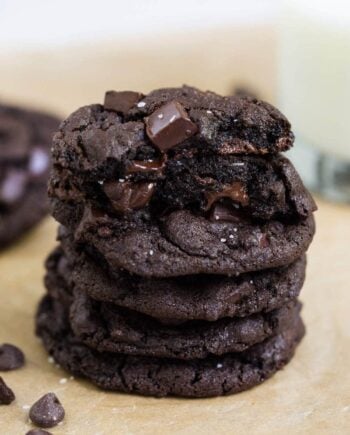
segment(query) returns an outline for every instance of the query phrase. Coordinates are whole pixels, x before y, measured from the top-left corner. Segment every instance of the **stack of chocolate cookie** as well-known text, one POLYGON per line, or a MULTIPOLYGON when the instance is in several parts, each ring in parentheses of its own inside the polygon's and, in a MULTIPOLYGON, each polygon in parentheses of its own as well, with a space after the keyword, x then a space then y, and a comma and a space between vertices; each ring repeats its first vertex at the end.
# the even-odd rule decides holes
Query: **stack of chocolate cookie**
POLYGON ((40 304, 37 316, 37 332, 56 361, 75 375, 83 376, 105 389, 159 396, 171 395, 201 397, 235 393, 261 383, 289 361, 304 333, 298 297, 305 275, 305 254, 314 234, 314 203, 291 163, 279 153, 293 146, 293 138, 289 123, 281 113, 270 105, 249 97, 223 97, 189 87, 156 90, 145 96, 135 92, 107 92, 104 104, 80 108, 62 123, 53 143, 53 170, 49 189, 54 217, 61 223, 58 246, 47 261, 46 285, 48 292, 40 304))

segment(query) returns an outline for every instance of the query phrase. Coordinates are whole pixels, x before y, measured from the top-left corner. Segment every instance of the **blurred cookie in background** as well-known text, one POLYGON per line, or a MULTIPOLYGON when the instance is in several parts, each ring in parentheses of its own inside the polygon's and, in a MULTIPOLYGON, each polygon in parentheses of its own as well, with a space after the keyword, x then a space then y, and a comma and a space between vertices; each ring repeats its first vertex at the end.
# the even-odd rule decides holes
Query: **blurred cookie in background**
POLYGON ((47 182, 50 169, 50 151, 52 136, 54 132, 58 127, 60 120, 56 117, 41 112, 28 110, 8 105, 0 104, 0 249, 10 244, 25 232, 39 222, 48 213, 47 190, 47 182))

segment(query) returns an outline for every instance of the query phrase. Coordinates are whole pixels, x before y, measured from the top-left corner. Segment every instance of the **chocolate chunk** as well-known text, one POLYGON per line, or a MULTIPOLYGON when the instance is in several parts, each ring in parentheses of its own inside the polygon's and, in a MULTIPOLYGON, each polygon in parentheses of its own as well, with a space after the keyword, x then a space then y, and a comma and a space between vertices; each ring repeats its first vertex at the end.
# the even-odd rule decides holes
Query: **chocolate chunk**
POLYGON ((23 352, 17 347, 6 343, 0 346, 0 371, 8 371, 12 370, 17 369, 23 366, 25 362, 25 358, 23 352))
POLYGON ((0 377, 0 405, 8 405, 14 401, 15 400, 15 396, 12 390, 7 386, 2 377, 0 377))
POLYGON ((28 435, 52 435, 52 433, 42 429, 33 429, 29 431, 25 434, 28 435))
POLYGON ((230 206, 218 203, 217 203, 213 205, 213 206, 210 213, 210 220, 218 222, 220 221, 233 222, 240 222, 242 219, 240 214, 238 210, 230 206))
POLYGON ((32 150, 29 161, 28 167, 29 171, 32 176, 39 176, 43 174, 48 170, 50 161, 48 153, 44 149, 37 147, 32 150))
POLYGON ((220 198, 230 198, 235 202, 239 203, 243 206, 247 206, 249 202, 249 198, 245 188, 241 182, 233 182, 232 184, 224 186, 221 191, 214 192, 210 191, 211 192, 206 192, 207 204, 206 210, 210 209, 213 204, 220 198))
POLYGON ((128 165, 126 170, 126 174, 137 173, 145 173, 152 172, 159 173, 164 169, 166 160, 164 158, 160 160, 137 161, 131 161, 128 165))
POLYGON ((198 127, 192 122, 183 106, 179 103, 175 101, 172 101, 162 106, 150 115, 146 120, 146 132, 150 139, 160 150, 165 152, 184 141, 188 138, 197 133, 198 127))
POLYGON ((115 210, 123 213, 132 211, 132 210, 144 207, 149 201, 155 189, 155 184, 150 182, 137 183, 125 182, 116 182, 112 181, 104 183, 103 189, 110 200, 115 210))
POLYGON ((15 169, 10 169, 5 175, 0 185, 0 203, 3 203, 5 205, 10 206, 17 202, 22 196, 24 192, 27 179, 27 174, 23 170, 15 169))
POLYGON ((64 419, 65 413, 64 409, 57 397, 54 393, 48 393, 41 398, 33 404, 29 412, 29 416, 32 422, 41 427, 46 428, 50 428, 55 426, 59 423, 64 419))
POLYGON ((125 115, 143 96, 143 94, 137 92, 129 91, 106 91, 105 96, 104 105, 105 109, 114 111, 119 112, 125 115))

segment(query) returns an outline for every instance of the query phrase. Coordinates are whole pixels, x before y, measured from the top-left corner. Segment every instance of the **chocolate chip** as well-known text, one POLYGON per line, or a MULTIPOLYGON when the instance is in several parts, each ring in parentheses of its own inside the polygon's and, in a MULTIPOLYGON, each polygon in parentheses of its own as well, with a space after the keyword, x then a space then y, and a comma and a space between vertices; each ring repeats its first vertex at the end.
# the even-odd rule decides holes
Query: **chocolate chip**
POLYGON ((5 175, 1 182, 0 187, 0 202, 7 206, 10 206, 17 202, 22 196, 24 192, 27 179, 27 174, 23 170, 15 169, 10 169, 5 175))
POLYGON ((12 390, 7 386, 2 377, 0 377, 0 405, 8 405, 14 401, 15 400, 15 396, 12 390))
POLYGON ((143 98, 143 94, 137 92, 129 91, 106 91, 105 96, 104 105, 105 109, 114 111, 119 112, 125 115, 139 100, 143 98))
POLYGON ((35 403, 32 406, 29 412, 29 416, 32 422, 37 425, 44 428, 50 428, 55 426, 59 423, 64 419, 65 413, 64 409, 57 397, 54 393, 48 393, 41 398, 35 403))
POLYGON ((167 151, 173 147, 181 143, 198 132, 198 127, 192 122, 183 106, 179 103, 175 101, 172 101, 162 106, 150 115, 146 120, 146 132, 151 141, 162 151, 167 151))
POLYGON ((230 198, 235 202, 239 203, 243 206, 249 205, 249 198, 245 189, 245 188, 241 182, 234 182, 229 185, 225 185, 221 191, 214 192, 210 191, 205 194, 207 200, 207 204, 206 209, 210 209, 213 204, 220 198, 230 198))
POLYGON ((241 216, 238 210, 233 208, 234 207, 226 205, 218 203, 217 203, 213 205, 213 206, 210 213, 210 220, 217 222, 222 221, 239 223, 242 219, 241 216))
POLYGON ((17 369, 23 366, 25 362, 25 358, 23 352, 17 347, 6 343, 0 346, 0 371, 8 371, 12 370, 17 369))
POLYGON ((29 431, 25 434, 28 435, 52 435, 52 433, 42 429, 33 429, 29 431))
POLYGON ((146 173, 150 172, 161 173, 164 168, 166 159, 162 158, 164 159, 159 160, 137 161, 136 160, 129 162, 126 169, 126 173, 127 175, 133 173, 146 173))
POLYGON ((155 189, 155 184, 150 182, 137 183, 125 182, 116 182, 112 181, 104 183, 103 189, 105 193, 111 201, 112 205, 115 210, 123 213, 132 211, 132 210, 144 207, 149 201, 155 189))

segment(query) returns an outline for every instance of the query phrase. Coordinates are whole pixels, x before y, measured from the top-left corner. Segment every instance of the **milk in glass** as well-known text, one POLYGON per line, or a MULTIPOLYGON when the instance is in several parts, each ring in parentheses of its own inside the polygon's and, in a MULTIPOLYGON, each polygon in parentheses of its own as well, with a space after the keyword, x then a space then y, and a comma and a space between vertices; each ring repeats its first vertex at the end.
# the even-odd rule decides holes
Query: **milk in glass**
POLYGON ((290 155, 308 186, 332 198, 350 202, 350 24, 350 0, 286 0, 284 4, 279 35, 279 104, 282 110, 292 122, 296 136, 296 146, 290 155))

